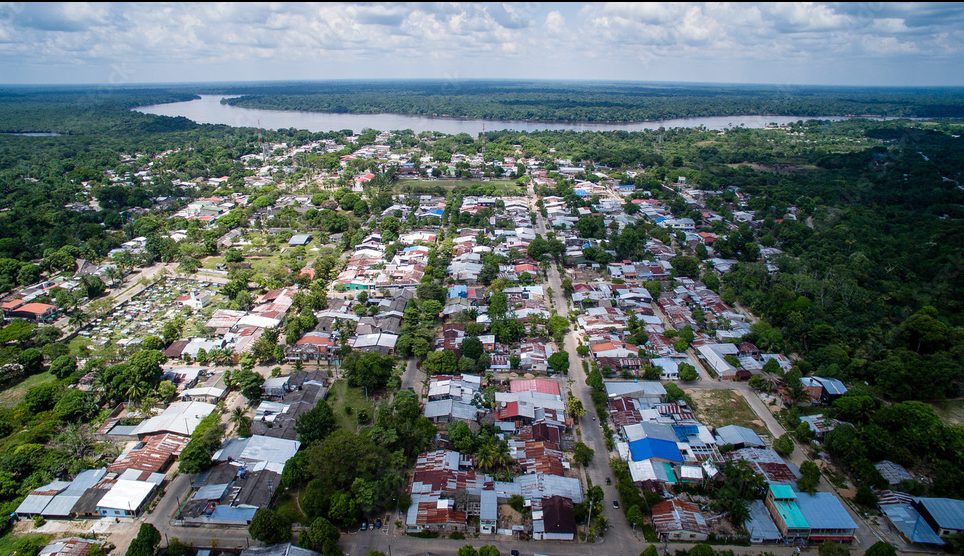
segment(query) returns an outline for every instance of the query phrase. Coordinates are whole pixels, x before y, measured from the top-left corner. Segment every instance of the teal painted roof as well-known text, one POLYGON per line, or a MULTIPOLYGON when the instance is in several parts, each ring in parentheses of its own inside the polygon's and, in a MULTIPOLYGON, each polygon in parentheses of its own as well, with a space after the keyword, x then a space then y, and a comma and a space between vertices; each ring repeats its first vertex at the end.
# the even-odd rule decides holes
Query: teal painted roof
POLYGON ((795 501, 774 500, 774 505, 780 516, 788 528, 793 529, 809 529, 809 524, 795 501))
POLYGON ((797 498, 796 494, 790 485, 778 483, 769 483, 769 488, 772 493, 775 500, 794 500, 797 498))
POLYGON ((663 462, 663 464, 667 478, 667 483, 674 484, 678 483, 678 479, 675 473, 673 466, 669 463, 663 462))

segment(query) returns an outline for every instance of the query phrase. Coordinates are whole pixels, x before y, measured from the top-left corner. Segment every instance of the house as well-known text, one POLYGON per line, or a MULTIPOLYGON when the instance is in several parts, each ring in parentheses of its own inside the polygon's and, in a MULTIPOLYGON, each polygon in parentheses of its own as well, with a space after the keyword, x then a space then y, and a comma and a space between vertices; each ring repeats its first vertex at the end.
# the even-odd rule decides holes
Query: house
POLYGON ((640 461, 651 459, 662 462, 679 464, 684 462, 684 458, 677 445, 678 442, 648 437, 629 442, 628 445, 632 461, 640 461))
POLYGON ((573 501, 563 496, 552 496, 538 500, 533 500, 532 508, 533 538, 537 540, 551 540, 570 541, 574 540, 577 531, 573 501))
POLYGON ((318 552, 299 547, 291 543, 286 543, 282 544, 278 544, 262 547, 250 547, 241 551, 241 556, 319 556, 318 552))
POLYGON ((916 498, 912 504, 922 517, 941 538, 956 534, 964 533, 964 500, 944 498, 916 498))
POLYGON ((786 541, 803 540, 813 543, 832 542, 849 543, 853 541, 857 526, 841 502, 832 493, 822 492, 811 494, 796 492, 790 484, 770 483, 765 503, 775 523, 786 541))
POLYGON ((846 386, 838 379, 813 376, 808 377, 801 377, 801 382, 804 388, 809 394, 813 403, 819 403, 828 405, 845 394, 847 390, 846 386))
POLYGON ((290 246, 307 246, 311 241, 313 237, 309 234, 295 234, 289 239, 288 244, 290 246))
POLYGON ((5 317, 9 319, 16 318, 21 318, 35 322, 49 322, 55 319, 58 313, 57 308, 53 305, 38 302, 24 303, 20 303, 18 299, 13 302, 5 303, 3 309, 5 317))
POLYGON ((290 389, 289 384, 290 376, 281 376, 277 377, 272 377, 265 380, 262 386, 262 389, 265 397, 270 398, 279 398, 284 396, 290 389))
POLYGON ((674 541, 697 542, 704 541, 708 538, 709 530, 706 519, 695 504, 677 499, 669 499, 656 504, 651 507, 653 525, 661 541, 674 541))
POLYGON ((71 537, 52 541, 40 550, 37 556, 86 556, 94 550, 94 547, 100 547, 104 542, 91 539, 87 539, 75 537, 71 537))
POLYGON ((118 479, 101 500, 97 503, 96 510, 103 517, 134 517, 138 516, 150 500, 159 486, 151 482, 118 479))
POLYGON ((754 544, 765 543, 775 543, 782 540, 782 535, 773 520, 765 504, 762 500, 753 500, 748 506, 748 518, 744 525, 749 534, 750 542, 754 544))
POLYGON ((498 524, 498 498, 497 493, 493 490, 483 490, 480 494, 480 534, 486 535, 496 533, 498 524))
POLYGON ((721 379, 728 380, 735 380, 739 378, 737 368, 725 359, 727 355, 737 356, 738 352, 738 346, 728 343, 719 343, 717 344, 706 344, 702 345, 697 348, 697 354, 721 379))
POLYGON ((132 434, 141 437, 148 435, 165 432, 177 434, 190 437, 199 422, 215 410, 215 406, 209 403, 193 402, 173 402, 159 415, 143 421, 133 429, 132 434))
POLYGON ((756 432, 748 428, 736 425, 727 425, 716 429, 715 434, 718 445, 730 445, 737 449, 750 447, 757 448, 762 448, 767 447, 765 443, 756 432))

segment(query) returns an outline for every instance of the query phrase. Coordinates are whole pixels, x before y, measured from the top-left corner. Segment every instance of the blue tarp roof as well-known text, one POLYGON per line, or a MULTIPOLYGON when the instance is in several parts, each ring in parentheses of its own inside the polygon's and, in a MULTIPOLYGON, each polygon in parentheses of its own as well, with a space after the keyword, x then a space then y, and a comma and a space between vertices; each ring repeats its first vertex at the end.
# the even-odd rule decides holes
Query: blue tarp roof
POLYGON ((677 439, 682 442, 687 441, 690 436, 695 436, 699 434, 699 429, 697 425, 675 424, 673 426, 677 439))
POLYGON ((683 463, 684 459, 675 442, 651 438, 644 438, 629 443, 630 452, 633 461, 640 461, 653 458, 679 463, 683 463))
POLYGON ((574 189, 574 193, 578 196, 581 197, 585 197, 589 195, 589 191, 584 189, 574 189))

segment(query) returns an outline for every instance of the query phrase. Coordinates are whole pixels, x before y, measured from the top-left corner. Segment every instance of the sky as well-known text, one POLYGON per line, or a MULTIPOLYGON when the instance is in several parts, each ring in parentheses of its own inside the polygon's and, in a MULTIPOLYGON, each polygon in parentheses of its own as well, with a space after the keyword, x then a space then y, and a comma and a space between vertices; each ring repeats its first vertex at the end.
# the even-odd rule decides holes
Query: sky
POLYGON ((783 3, 779 4, 681 3, 376 3, 368 4, 202 3, 0 3, 0 83, 122 83, 419 78, 445 79, 508 78, 851 85, 918 86, 964 85, 964 3, 783 3))

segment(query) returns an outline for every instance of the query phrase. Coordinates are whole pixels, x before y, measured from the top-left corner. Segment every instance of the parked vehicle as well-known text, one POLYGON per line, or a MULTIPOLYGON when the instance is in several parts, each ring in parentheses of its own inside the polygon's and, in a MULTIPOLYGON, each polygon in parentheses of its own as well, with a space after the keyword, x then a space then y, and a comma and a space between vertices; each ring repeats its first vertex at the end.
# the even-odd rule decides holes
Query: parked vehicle
POLYGON ((612 504, 614 509, 619 509, 619 503, 617 500, 613 500, 612 504))

